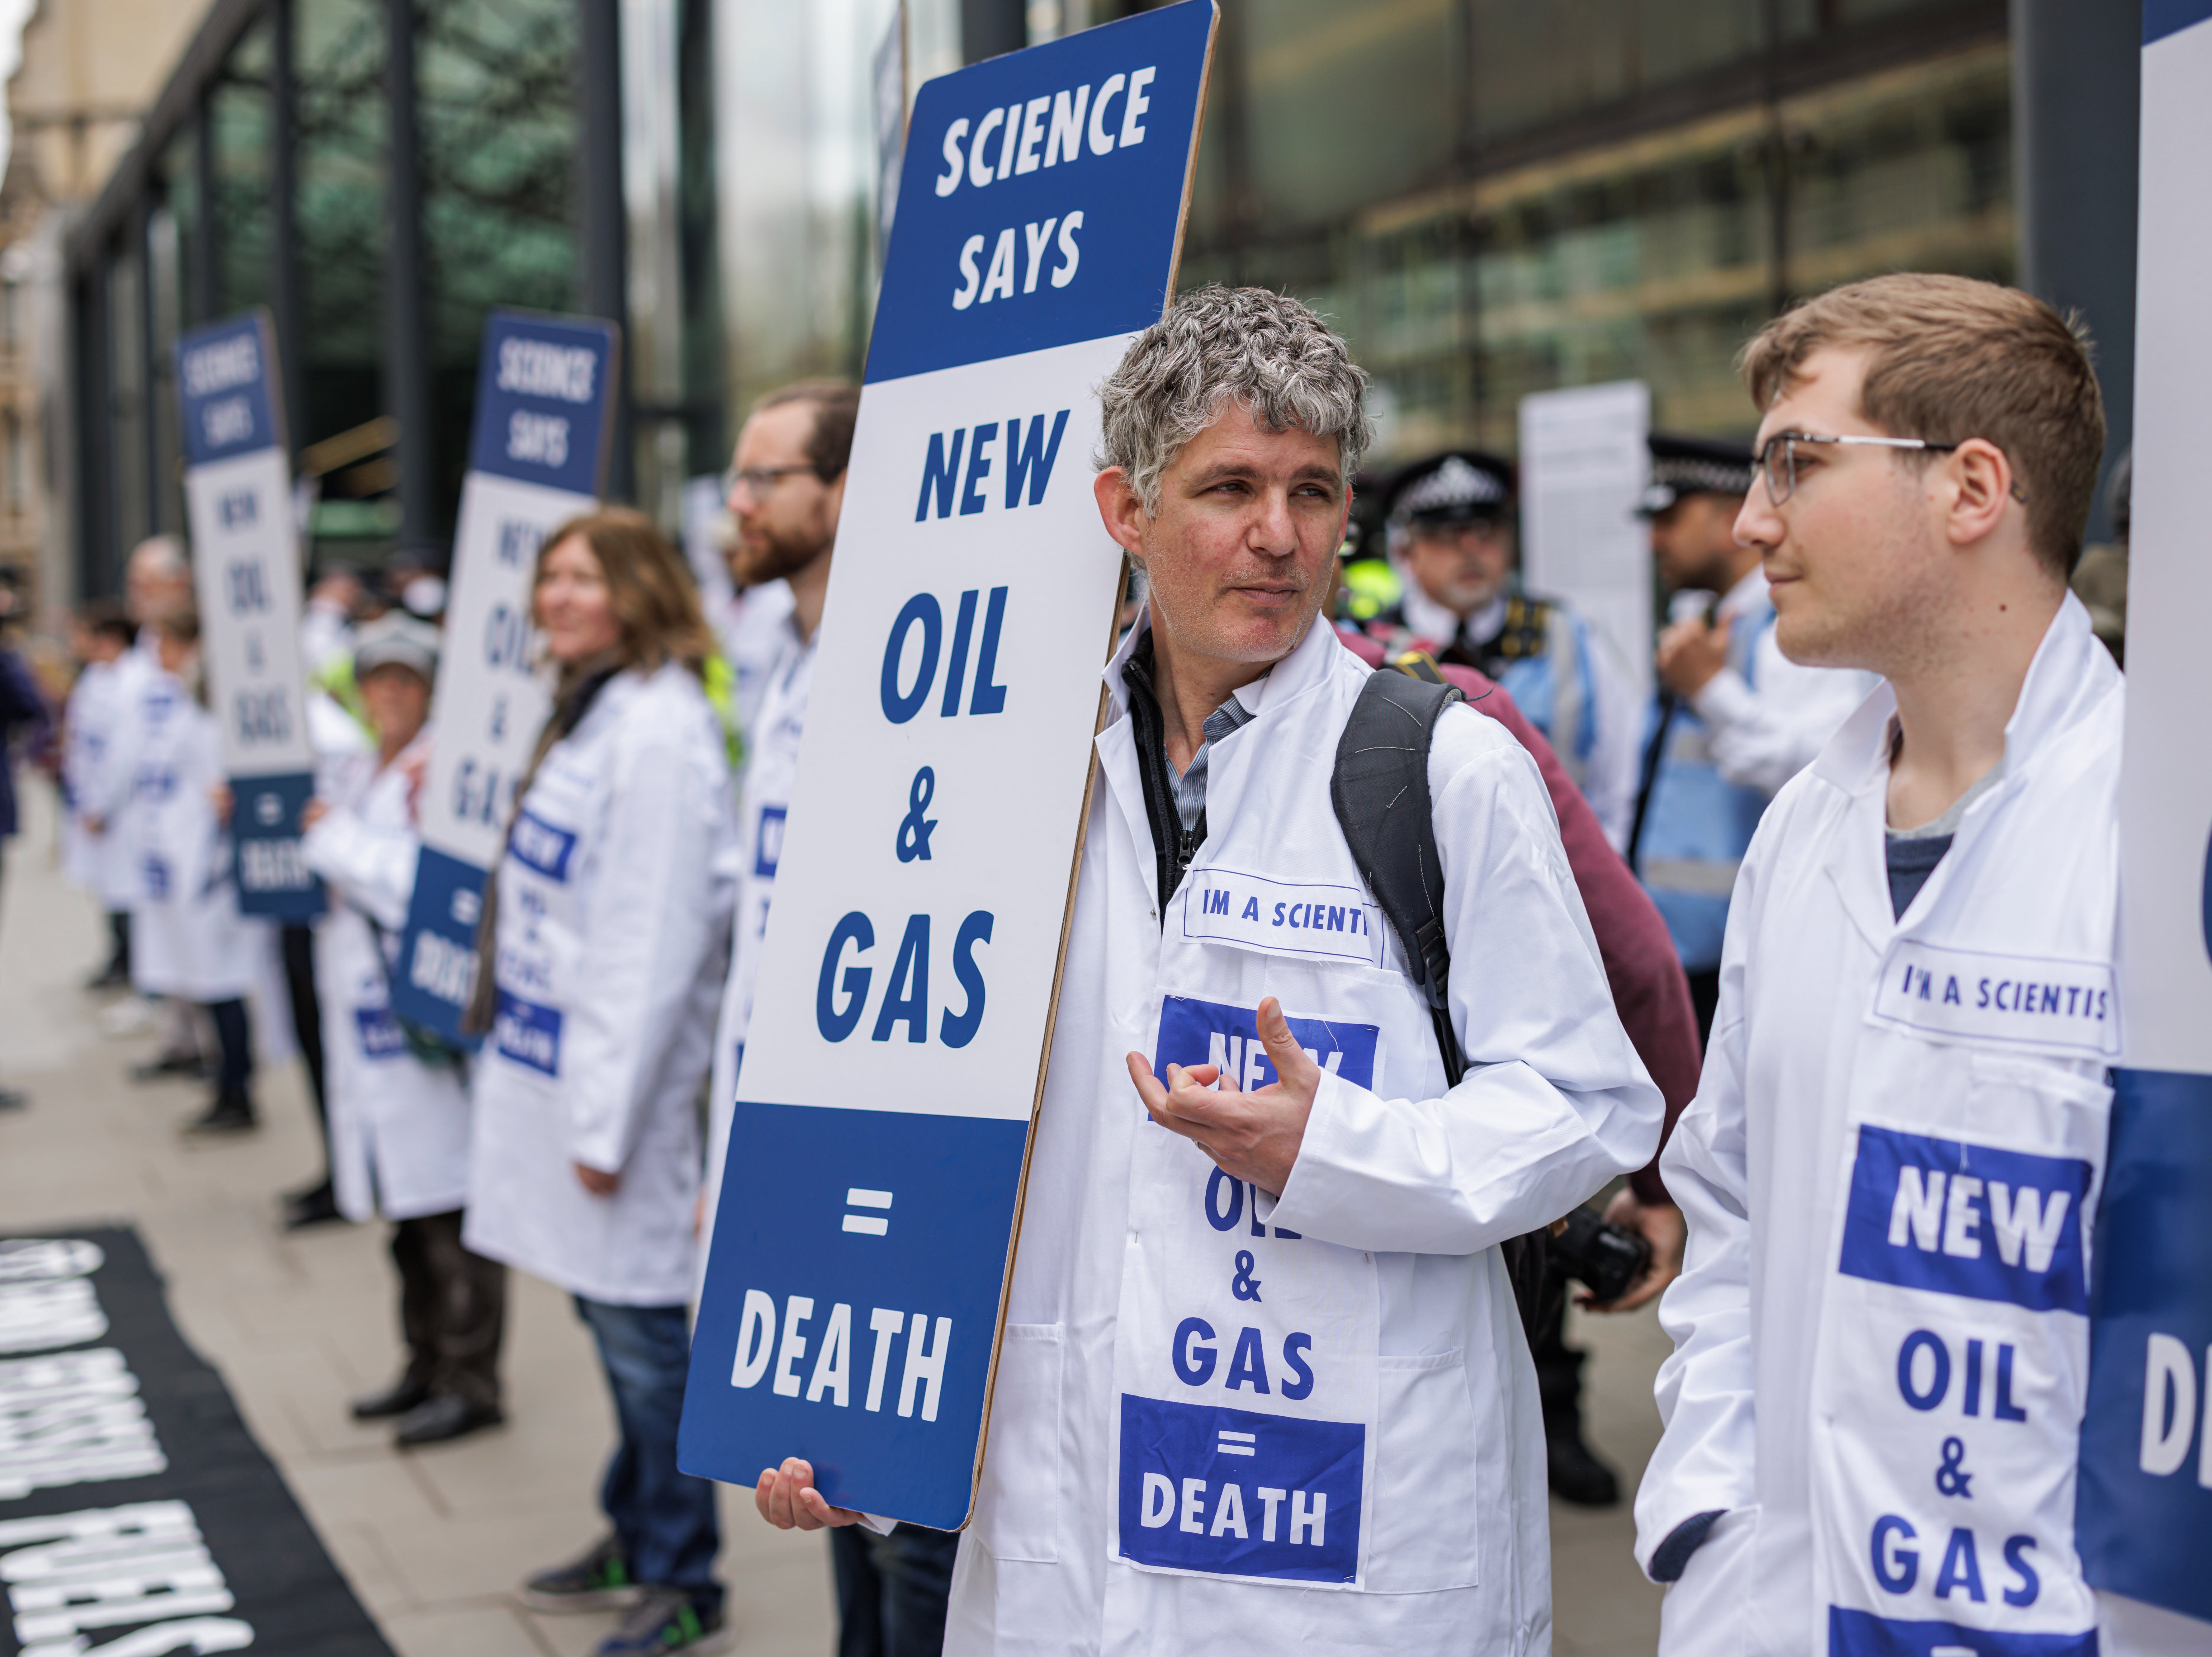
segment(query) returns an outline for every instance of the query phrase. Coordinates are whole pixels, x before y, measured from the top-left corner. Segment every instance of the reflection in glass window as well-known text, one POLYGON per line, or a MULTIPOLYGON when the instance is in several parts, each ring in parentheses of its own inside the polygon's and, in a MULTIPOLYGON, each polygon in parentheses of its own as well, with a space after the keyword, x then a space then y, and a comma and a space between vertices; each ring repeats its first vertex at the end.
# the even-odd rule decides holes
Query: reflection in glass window
POLYGON ((318 555, 359 556, 362 549, 329 547, 323 533, 334 520, 356 529, 377 527, 380 515, 350 504, 386 495, 397 482, 396 464, 385 445, 356 442, 317 452, 314 446, 368 427, 385 411, 380 367, 385 343, 385 260, 389 235, 386 170, 389 123, 383 88, 387 47, 382 0, 295 0, 297 273, 301 293, 302 416, 295 447, 309 452, 323 501, 340 505, 317 513, 318 555))
POLYGON ((876 295, 873 241, 876 161, 869 65, 895 11, 895 0, 815 0, 803 6, 752 2, 720 10, 715 17, 717 228, 726 384, 734 424, 759 395, 790 379, 817 373, 860 374, 876 295))
POLYGON ((473 405, 477 356, 485 316, 494 306, 570 312, 577 304, 577 9, 572 0, 446 0, 423 9, 418 26, 417 61, 426 299, 442 523, 449 531, 457 510, 473 405))
POLYGON ((213 156, 213 211, 218 291, 210 309, 211 318, 269 303, 272 268, 271 28, 265 18, 246 31, 209 94, 210 130, 213 156))

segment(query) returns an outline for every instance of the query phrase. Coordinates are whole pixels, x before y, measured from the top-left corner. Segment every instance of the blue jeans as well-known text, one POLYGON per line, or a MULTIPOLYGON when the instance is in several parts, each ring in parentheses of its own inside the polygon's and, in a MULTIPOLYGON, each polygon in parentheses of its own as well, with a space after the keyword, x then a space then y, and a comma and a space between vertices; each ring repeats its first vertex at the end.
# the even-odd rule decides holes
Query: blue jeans
POLYGON ((900 1523, 889 1536, 878 1537, 855 1525, 830 1532, 840 1622, 838 1657, 939 1657, 942 1649, 951 1579, 959 1541, 958 1534, 900 1523))
POLYGON ((690 1358, 690 1338, 684 1306, 645 1307, 615 1305, 576 1296, 574 1304, 595 1337, 616 1410, 622 1439, 604 1479, 600 1501, 625 1553, 632 1577, 642 1584, 681 1588, 702 1610, 720 1608, 724 1591, 711 1574, 720 1543, 714 1483, 678 1471, 678 1435, 690 1358))

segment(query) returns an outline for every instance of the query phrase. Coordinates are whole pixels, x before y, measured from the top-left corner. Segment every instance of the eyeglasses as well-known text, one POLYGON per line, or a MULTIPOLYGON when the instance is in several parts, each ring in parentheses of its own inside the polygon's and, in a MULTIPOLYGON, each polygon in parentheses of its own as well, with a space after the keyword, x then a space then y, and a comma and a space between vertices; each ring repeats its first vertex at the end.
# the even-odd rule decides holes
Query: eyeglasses
POLYGON ((1856 446, 1932 452, 1952 452, 1961 446, 1954 443, 1936 443, 1918 439, 1866 435, 1825 435, 1785 431, 1771 436, 1759 451, 1758 460, 1772 503, 1778 507, 1791 498, 1796 486, 1796 447, 1800 445, 1856 446))
POLYGON ((800 464, 785 466, 744 469, 732 468, 722 474, 720 483, 726 500, 742 484, 755 497, 763 496, 783 476, 816 471, 812 464, 800 464))

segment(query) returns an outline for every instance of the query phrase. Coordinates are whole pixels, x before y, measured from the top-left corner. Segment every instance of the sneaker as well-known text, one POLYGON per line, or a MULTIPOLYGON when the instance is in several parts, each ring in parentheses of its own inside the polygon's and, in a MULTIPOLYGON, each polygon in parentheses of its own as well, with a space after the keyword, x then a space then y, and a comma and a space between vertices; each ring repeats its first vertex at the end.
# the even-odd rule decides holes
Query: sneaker
POLYGON ((610 1533, 574 1561, 537 1573, 526 1579, 519 1593, 523 1604, 532 1610, 555 1614, 631 1606, 638 1602, 641 1591, 629 1575, 627 1560, 618 1539, 610 1533))
POLYGON ((679 1654, 703 1651, 721 1630, 724 1619, 720 1608, 705 1609, 696 1605, 684 1590, 671 1587, 653 1587, 644 1588, 635 1607, 595 1649, 601 1657, 678 1657, 679 1654))

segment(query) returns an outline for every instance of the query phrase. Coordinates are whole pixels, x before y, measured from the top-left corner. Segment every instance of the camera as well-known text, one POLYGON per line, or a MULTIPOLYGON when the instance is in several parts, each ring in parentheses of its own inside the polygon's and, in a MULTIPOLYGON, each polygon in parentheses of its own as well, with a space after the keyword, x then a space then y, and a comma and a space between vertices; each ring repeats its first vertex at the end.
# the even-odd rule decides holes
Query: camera
POLYGON ((1581 1282, 1601 1305, 1620 1299, 1646 1271, 1651 1254, 1650 1241, 1637 1230, 1604 1220, 1595 1209, 1581 1205, 1556 1223, 1547 1242, 1547 1262, 1553 1276, 1581 1282))

